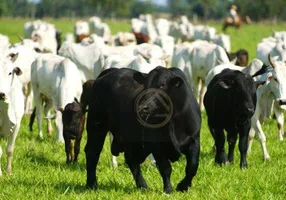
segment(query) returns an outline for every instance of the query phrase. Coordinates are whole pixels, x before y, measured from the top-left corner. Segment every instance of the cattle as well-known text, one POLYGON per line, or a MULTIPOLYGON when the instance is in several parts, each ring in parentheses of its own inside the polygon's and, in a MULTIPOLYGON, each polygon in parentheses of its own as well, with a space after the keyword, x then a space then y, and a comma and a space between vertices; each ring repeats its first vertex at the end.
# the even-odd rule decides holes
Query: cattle
MULTIPOLYGON (((231 47, 230 36, 225 34, 217 34, 210 40, 214 43, 223 47, 226 51, 226 52, 230 52, 231 47)), ((234 59, 229 59, 232 60, 234 59)))
POLYGON ((84 127, 85 121, 85 110, 75 97, 74 102, 72 102, 67 104, 64 109, 62 108, 57 109, 62 113, 63 131, 63 135, 65 143, 66 160, 66 164, 70 164, 72 162, 77 162, 78 157, 80 150, 80 144, 84 127), (74 149, 72 144, 72 140, 75 140, 74 145, 74 149), (71 151, 74 150, 74 153, 71 151))
MULTIPOLYGON (((0 137, 8 137, 8 141, 6 150, 7 158, 7 164, 6 171, 9 176, 12 172, 12 162, 15 145, 16 138, 18 134, 20 128, 21 120, 23 116, 24 112, 24 96, 22 92, 22 86, 18 78, 18 77, 22 72, 18 67, 14 67, 12 62, 17 58, 13 56, 12 61, 5 57, 0 58, 0 137)), ((1 160, 3 152, 0 145, 0 176, 2 176, 1 164, 1 160)))
POLYGON ((12 58, 13 57, 17 55, 17 59, 15 59, 14 65, 19 68, 20 68, 23 73, 22 76, 19 76, 19 79, 23 86, 23 89, 25 97, 25 114, 30 114, 32 109, 33 101, 33 97, 31 85, 31 65, 34 60, 40 55, 36 52, 34 47, 33 46, 33 45, 22 43, 19 44, 17 44, 10 48, 8 52, 8 56, 12 58))
POLYGON ((150 37, 146 34, 138 32, 132 32, 134 35, 136 39, 136 43, 138 44, 147 43, 150 41, 150 37))
POLYGON ((83 46, 83 45, 66 42, 65 41, 59 51, 59 55, 68 58, 75 63, 79 70, 82 82, 85 82, 90 79, 95 79, 99 74, 102 70, 104 66, 104 56, 100 47, 95 43, 92 44, 87 46, 83 46))
POLYGON ((229 59, 229 60, 233 60, 236 59, 235 64, 235 65, 242 66, 247 66, 248 64, 249 54, 248 56, 248 51, 244 49, 240 49, 235 52, 231 53, 229 53, 227 51, 227 55, 229 59))
POLYGON ((114 137, 111 148, 112 154, 117 156, 120 152, 124 152, 125 160, 131 172, 136 183, 137 188, 148 188, 141 172, 140 165, 151 152, 153 154, 164 184, 164 192, 168 193, 172 193, 172 186, 170 182, 170 177, 172 169, 170 163, 177 161, 182 153, 186 155, 187 164, 186 165, 185 176, 177 186, 177 191, 186 191, 191 186, 193 178, 196 174, 199 164, 200 142, 201 113, 197 102, 192 92, 192 90, 181 70, 174 68, 169 69, 158 67, 147 74, 142 73, 129 69, 109 69, 113 71, 108 73, 104 71, 105 75, 95 81, 90 99, 89 109, 87 119, 87 143, 85 147, 87 176, 86 186, 89 188, 97 187, 97 183, 96 170, 100 153, 102 149, 107 132, 110 131, 114 137), (153 97, 159 94, 159 98, 153 97))
MULTIPOLYGON (((32 88, 34 95, 34 100, 36 108, 36 114, 38 126, 38 133, 40 138, 43 138, 42 131, 42 96, 44 95, 47 99, 47 103, 44 110, 46 116, 50 116, 49 112, 52 107, 55 112, 55 120, 57 132, 56 139, 57 141, 64 142, 63 136, 62 117, 61 113, 57 108, 63 108, 69 103, 73 102, 74 97, 79 98, 81 94, 82 90, 82 83, 78 68, 71 60, 57 55, 49 54, 42 54, 36 58, 31 67, 31 78, 32 88)), ((50 119, 47 119, 48 125, 48 135, 50 135, 52 129, 50 119)))
POLYGON ((237 70, 224 69, 223 71, 215 76, 208 85, 206 93, 204 97, 204 104, 208 118, 208 125, 215 142, 216 151, 215 162, 220 165, 225 164, 228 162, 233 163, 233 159, 234 149, 239 134, 240 167, 243 168, 247 168, 248 166, 246 156, 248 145, 248 136, 251 125, 251 118, 255 112, 256 104, 256 92, 257 86, 252 77, 237 70), (224 149, 225 137, 224 131, 227 131, 227 139, 229 148, 227 157, 224 149))
POLYGON ((155 20, 155 26, 159 36, 167 36, 169 33, 170 26, 170 22, 166 19, 162 18, 159 18, 155 20))
POLYGON ((179 50, 174 56, 182 57, 181 59, 172 57, 174 61, 173 64, 176 62, 180 65, 172 65, 179 68, 184 72, 193 88, 195 96, 196 96, 199 103, 201 109, 203 109, 203 97, 206 89, 205 86, 205 78, 207 74, 211 69, 217 65, 225 63, 229 63, 229 60, 225 51, 221 46, 214 44, 208 42, 203 40, 197 40, 189 45, 185 45, 185 47, 181 49, 182 53, 181 54, 179 50))
POLYGON ((262 129, 261 125, 264 121, 264 120, 270 116, 272 112, 272 107, 276 117, 278 128, 278 136, 280 141, 284 140, 283 139, 284 131, 284 115, 283 113, 286 109, 285 104, 286 100, 286 76, 285 63, 281 61, 276 61, 269 55, 268 57, 271 68, 271 70, 263 76, 261 78, 262 81, 267 81, 264 85, 257 90, 257 108, 252 119, 252 125, 251 130, 249 134, 249 144, 248 151, 250 154, 255 133, 258 133, 259 138, 263 153, 263 160, 269 160, 270 158, 269 154, 266 147, 266 137, 262 129))
POLYGON ((133 33, 125 32, 118 32, 117 34, 113 36, 113 42, 114 46, 119 46, 136 45, 137 43, 136 38, 134 34, 133 33))

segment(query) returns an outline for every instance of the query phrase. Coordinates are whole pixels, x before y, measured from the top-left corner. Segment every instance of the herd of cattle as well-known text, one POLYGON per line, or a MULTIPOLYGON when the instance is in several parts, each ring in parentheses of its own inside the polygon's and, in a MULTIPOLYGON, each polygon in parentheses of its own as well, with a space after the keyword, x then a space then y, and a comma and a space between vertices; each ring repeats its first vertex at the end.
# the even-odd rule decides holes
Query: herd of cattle
MULTIPOLYGON (((185 176, 177 186, 177 191, 186 191, 192 185, 192 178, 196 175, 199 164, 200 146, 201 111, 206 110, 209 128, 214 140, 214 147, 216 151, 215 162, 221 165, 232 161, 235 144, 239 136, 240 168, 247 168, 246 153, 250 152, 255 132, 259 134, 264 161, 270 158, 266 148, 266 138, 261 125, 265 119, 274 111, 279 129, 279 139, 283 141, 284 129, 284 112, 286 108, 286 32, 274 32, 273 36, 263 39, 257 46, 257 58, 248 63, 248 52, 242 49, 234 53, 230 53, 230 37, 223 34, 216 34, 215 28, 199 25, 194 27, 184 15, 176 22, 171 22, 165 19, 156 19, 154 24, 151 15, 142 15, 131 20, 132 31, 122 32, 112 35, 108 25, 95 16, 86 21, 78 21, 74 27, 74 32, 66 34, 65 41, 61 44, 61 36, 53 24, 38 20, 25 23, 24 28, 25 38, 20 43, 10 44, 8 36, 0 35, 0 136, 8 137, 7 151, 7 173, 11 175, 13 151, 23 115, 33 113, 37 120, 39 137, 43 138, 42 128, 43 112, 47 123, 47 132, 50 136, 52 132, 51 120, 55 118, 56 130, 56 141, 65 142, 66 164, 77 161, 84 126, 86 120, 87 142, 85 147, 87 178, 86 185, 90 188, 97 187, 96 169, 106 135, 109 131, 112 137, 111 150, 113 157, 124 151, 125 160, 131 171, 138 188, 148 188, 141 172, 140 165, 148 155, 158 168, 163 180, 164 192, 172 193, 170 178, 172 168, 170 163, 178 160, 182 153, 186 156, 185 176), (162 121, 169 114, 167 123, 158 127, 148 127, 143 124, 155 124, 162 121), (226 131, 229 150, 227 156, 224 149, 225 137, 224 131, 226 131), (71 140, 75 140, 74 149, 71 140), (140 123, 141 116, 144 122, 140 123)), ((116 158, 112 157, 112 166, 117 166, 116 158)), ((0 159, 3 153, 0 146, 0 159)))

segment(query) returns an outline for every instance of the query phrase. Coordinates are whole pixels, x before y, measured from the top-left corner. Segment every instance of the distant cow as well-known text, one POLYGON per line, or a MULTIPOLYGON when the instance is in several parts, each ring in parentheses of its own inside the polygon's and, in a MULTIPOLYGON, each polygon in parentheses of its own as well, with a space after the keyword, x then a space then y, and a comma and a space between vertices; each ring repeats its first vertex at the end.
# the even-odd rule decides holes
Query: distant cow
POLYGON ((79 103, 77 99, 75 98, 74 102, 68 103, 63 110, 62 107, 58 110, 62 112, 63 130, 63 135, 65 143, 66 161, 67 164, 70 164, 72 162, 77 162, 79 151, 80 153, 80 144, 84 127, 85 119, 85 109, 83 109, 83 106, 79 103), (72 151, 73 150, 72 140, 75 140, 74 147, 74 155, 72 151))
POLYGON ((233 154, 238 134, 239 136, 239 150, 241 155, 240 160, 240 168, 247 168, 247 163, 246 156, 248 145, 248 136, 251 125, 251 118, 255 112, 256 104, 256 93, 257 85, 251 76, 236 70, 224 69, 222 72, 214 77, 209 84, 204 99, 204 104, 208 118, 208 125, 211 133, 215 141, 216 151, 215 162, 221 165, 227 162, 233 162, 233 154), (224 131, 227 131, 227 139, 229 146, 228 157, 227 157, 224 149, 225 137, 224 131))
POLYGON ((170 181, 170 177, 172 169, 170 162, 176 162, 182 153, 186 155, 187 163, 184 177, 177 187, 177 191, 186 191, 191 186, 193 178, 196 174, 199 164, 200 142, 201 113, 197 102, 187 81, 182 71, 176 68, 167 69, 161 67, 157 67, 148 74, 141 73, 130 69, 109 69, 113 72, 108 73, 95 81, 91 98, 87 120, 87 143, 85 148, 87 173, 87 187, 92 188, 97 186, 96 168, 107 132, 111 131, 114 137, 112 144, 112 154, 117 156, 120 152, 124 152, 126 162, 132 173, 134 179, 138 188, 147 188, 147 185, 141 173, 140 165, 151 152, 153 154, 164 182, 164 192, 168 193, 172 193, 172 187, 170 181), (163 124, 161 124, 162 117, 168 120, 163 124), (155 127, 146 126, 146 123, 153 125, 159 125, 155 127), (160 98, 155 98, 150 91, 157 91, 153 94, 160 98), (166 95, 161 96, 162 93, 166 95), (140 117, 141 121, 137 119, 140 117))
POLYGON ((235 65, 242 66, 247 66, 248 64, 249 54, 248 56, 248 51, 244 49, 240 49, 236 51, 237 52, 229 53, 227 51, 227 55, 229 59, 230 60, 234 60, 235 58, 237 59, 235 63, 235 65))
MULTIPOLYGON (((16 138, 18 134, 20 128, 21 120, 23 116, 24 112, 24 96, 22 90, 22 86, 18 78, 18 76, 22 74, 22 71, 18 67, 14 67, 12 61, 5 57, 0 59, 0 137, 8 137, 8 141, 6 150, 7 156, 7 165, 6 170, 8 175, 11 175, 12 171, 12 161, 16 138)), ((0 145, 0 176, 2 176, 1 163, 1 159, 3 152, 0 145)), ((16 59, 16 56, 11 59, 16 59)))

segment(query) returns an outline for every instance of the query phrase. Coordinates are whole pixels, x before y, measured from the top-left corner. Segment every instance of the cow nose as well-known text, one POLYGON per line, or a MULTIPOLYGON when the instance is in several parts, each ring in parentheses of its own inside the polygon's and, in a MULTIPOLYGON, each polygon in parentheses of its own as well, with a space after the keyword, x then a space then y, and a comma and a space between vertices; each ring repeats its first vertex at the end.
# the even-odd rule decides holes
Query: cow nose
POLYGON ((0 93, 0 100, 4 100, 5 98, 5 93, 0 93))
POLYGON ((254 108, 247 108, 248 112, 253 113, 254 113, 254 108))

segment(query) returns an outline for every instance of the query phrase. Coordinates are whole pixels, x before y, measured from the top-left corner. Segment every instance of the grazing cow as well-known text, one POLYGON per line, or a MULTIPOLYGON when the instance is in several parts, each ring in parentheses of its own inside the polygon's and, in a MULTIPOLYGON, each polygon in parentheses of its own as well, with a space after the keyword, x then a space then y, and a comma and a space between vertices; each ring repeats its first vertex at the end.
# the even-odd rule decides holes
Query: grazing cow
POLYGON ((250 152, 255 134, 257 131, 258 133, 263 153, 263 159, 266 160, 270 159, 270 157, 266 147, 266 137, 262 129, 261 123, 262 124, 266 118, 270 116, 273 108, 274 113, 276 117, 278 128, 278 132, 279 140, 282 141, 284 133, 284 116, 283 112, 285 112, 286 108, 285 103, 286 105, 286 77, 285 62, 280 61, 276 61, 269 55, 268 57, 270 65, 272 66, 272 70, 267 73, 262 77, 262 81, 267 81, 264 85, 257 90, 257 108, 253 117, 252 118, 252 125, 251 130, 249 134, 249 143, 248 152, 250 152))
MULTIPOLYGON (((7 165, 6 170, 8 175, 11 175, 12 171, 12 161, 15 144, 15 141, 19 131, 21 122, 24 112, 24 96, 22 92, 22 86, 18 78, 18 77, 22 72, 18 67, 14 67, 12 62, 7 58, 0 58, 0 137, 8 137, 8 141, 6 150, 7 156, 7 165)), ((2 176, 1 164, 1 160, 3 152, 0 145, 0 176, 2 176)))
POLYGON ((197 171, 199 162, 200 144, 201 113, 197 102, 187 81, 182 71, 176 68, 167 69, 161 67, 157 67, 148 74, 141 73, 130 69, 111 69, 112 71, 99 78, 95 82, 92 89, 93 90, 90 101, 87 122, 87 143, 85 149, 86 156, 87 178, 86 186, 90 188, 97 187, 96 170, 100 153, 102 149, 107 132, 110 130, 114 137, 111 150, 113 155, 117 156, 120 152, 124 152, 125 160, 132 173, 134 179, 138 188, 147 188, 147 185, 141 173, 140 165, 151 152, 153 154, 164 184, 164 192, 168 193, 172 193, 172 187, 170 181, 170 177, 172 169, 170 162, 176 162, 182 153, 186 155, 187 164, 185 170, 185 176, 177 187, 177 191, 187 191, 192 184, 192 180, 197 171))
MULTIPOLYGON (((82 83, 78 68, 71 60, 57 55, 49 54, 42 54, 36 58, 31 67, 31 77, 32 87, 34 95, 34 99, 36 108, 36 114, 38 125, 38 129, 39 137, 42 138, 42 97, 43 95, 48 99, 46 100, 45 113, 46 116, 50 116, 48 113, 51 108, 53 108, 55 112, 55 118, 57 131, 56 140, 64 143, 63 134, 62 119, 62 115, 58 108, 62 108, 66 106, 66 104, 73 102, 74 97, 79 98, 81 94, 82 90, 82 83)), ((48 123, 49 136, 52 129, 51 126, 50 119, 47 119, 48 123)))
POLYGON ((72 162, 77 162, 79 151, 80 153, 80 144, 84 127, 85 119, 85 109, 83 109, 83 106, 79 103, 77 99, 75 97, 74 102, 70 103, 67 104, 64 109, 60 108, 59 110, 62 114, 63 130, 63 135, 65 143, 66 161, 67 164, 70 164, 72 162), (74 155, 72 151, 73 150, 72 140, 75 140, 74 147, 74 155))
POLYGON ((248 51, 244 49, 240 49, 236 51, 237 52, 229 53, 227 51, 227 55, 229 59, 230 60, 234 60, 236 57, 236 60, 235 65, 242 66, 247 66, 248 64, 249 54, 248 56, 248 51))
POLYGON ((256 93, 257 85, 251 76, 236 70, 224 69, 222 72, 214 77, 209 84, 204 99, 204 104, 208 118, 208 125, 215 142, 216 151, 215 162, 221 165, 226 163, 227 161, 233 163, 233 157, 234 149, 236 142, 238 134, 239 136, 239 150, 241 155, 240 160, 240 168, 247 168, 247 163, 246 156, 248 144, 248 136, 251 125, 251 118, 255 112, 256 102, 256 93), (227 158, 224 148, 225 138, 224 129, 227 133, 227 139, 229 146, 228 156, 227 158))

